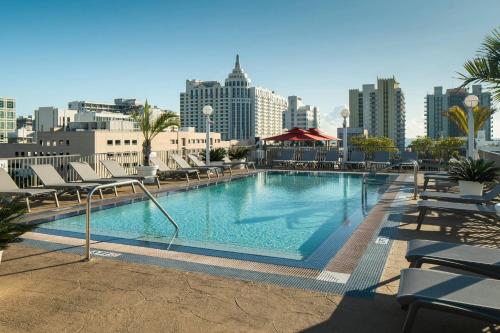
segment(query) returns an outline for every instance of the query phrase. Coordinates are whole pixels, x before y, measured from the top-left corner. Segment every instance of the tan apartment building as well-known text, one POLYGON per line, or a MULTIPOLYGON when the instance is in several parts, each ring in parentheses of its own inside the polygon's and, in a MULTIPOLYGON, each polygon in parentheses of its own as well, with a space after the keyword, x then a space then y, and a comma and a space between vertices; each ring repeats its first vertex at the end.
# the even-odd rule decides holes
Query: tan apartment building
MULTIPOLYGON (((40 132, 36 133, 36 143, 28 144, 2 144, 0 151, 0 158, 38 156, 48 156, 78 154, 84 156, 102 153, 111 154, 120 154, 130 152, 142 152, 143 137, 141 132, 135 131, 110 131, 100 130, 98 131, 66 131, 40 132)), ((206 144, 206 134, 197 132, 191 131, 182 131, 162 132, 154 139, 152 145, 153 151, 179 150, 182 149, 204 149, 206 144)), ((211 145, 215 148, 221 147, 225 148, 229 148, 231 144, 229 141, 222 141, 220 133, 211 133, 211 145)))

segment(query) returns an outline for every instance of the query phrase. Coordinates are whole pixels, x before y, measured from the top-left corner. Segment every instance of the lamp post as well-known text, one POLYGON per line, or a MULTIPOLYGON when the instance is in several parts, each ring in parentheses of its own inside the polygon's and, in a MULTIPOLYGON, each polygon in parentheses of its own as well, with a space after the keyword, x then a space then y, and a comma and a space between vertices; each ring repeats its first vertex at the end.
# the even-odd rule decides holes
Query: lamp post
POLYGON ((479 101, 477 96, 473 95, 469 95, 464 99, 464 104, 467 108, 468 116, 468 142, 467 157, 475 158, 475 144, 474 142, 475 138, 473 110, 478 104, 479 101))
POLYGON ((206 117, 206 152, 205 157, 206 155, 206 164, 209 165, 210 163, 210 116, 213 112, 213 108, 209 105, 207 105, 203 107, 202 111, 203 113, 206 117))
POLYGON ((345 163, 348 159, 348 151, 347 132, 347 116, 348 118, 350 113, 348 107, 346 106, 345 105, 341 111, 341 115, 344 119, 343 124, 343 160, 345 163))

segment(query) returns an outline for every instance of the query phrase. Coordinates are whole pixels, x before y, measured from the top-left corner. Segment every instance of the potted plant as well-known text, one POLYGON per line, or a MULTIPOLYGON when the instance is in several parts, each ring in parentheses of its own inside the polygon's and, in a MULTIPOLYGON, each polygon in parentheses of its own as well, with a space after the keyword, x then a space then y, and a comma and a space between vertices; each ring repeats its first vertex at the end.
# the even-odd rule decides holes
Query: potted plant
POLYGON ((459 182, 460 193, 464 195, 474 195, 481 196, 483 192, 484 183, 488 182, 492 182, 498 179, 498 173, 500 168, 495 166, 494 161, 486 161, 483 159, 479 159, 475 160, 471 158, 467 158, 451 162, 449 166, 449 173, 451 177, 459 182))
MULTIPOLYGON (((210 164, 213 165, 222 165, 223 163, 223 158, 227 156, 227 152, 225 148, 216 148, 210 150, 210 164)), ((206 151, 204 151, 200 153, 201 158, 206 161, 205 152, 206 151)))
POLYGON ((155 176, 159 166, 150 165, 150 158, 152 147, 152 140, 161 132, 170 127, 177 127, 180 125, 179 116, 175 113, 171 111, 166 111, 156 116, 151 111, 147 100, 142 110, 132 114, 132 118, 136 121, 144 137, 142 148, 143 156, 143 164, 136 167, 138 175, 143 176, 155 176))
MULTIPOLYGON (((233 162, 246 162, 246 157, 251 149, 248 147, 241 147, 243 146, 237 147, 235 146, 230 149, 228 153, 230 158, 233 162)), ((244 164, 241 164, 237 167, 241 168, 244 168, 244 164)))

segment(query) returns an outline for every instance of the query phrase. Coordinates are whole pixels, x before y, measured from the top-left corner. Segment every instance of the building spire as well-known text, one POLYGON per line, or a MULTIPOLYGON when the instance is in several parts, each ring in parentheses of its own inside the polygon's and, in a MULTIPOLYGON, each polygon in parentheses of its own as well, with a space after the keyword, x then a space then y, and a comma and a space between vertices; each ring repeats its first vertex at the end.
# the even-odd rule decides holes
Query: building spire
POLYGON ((239 58, 239 54, 237 54, 236 57, 235 69, 241 70, 239 69, 241 69, 240 66, 239 58))

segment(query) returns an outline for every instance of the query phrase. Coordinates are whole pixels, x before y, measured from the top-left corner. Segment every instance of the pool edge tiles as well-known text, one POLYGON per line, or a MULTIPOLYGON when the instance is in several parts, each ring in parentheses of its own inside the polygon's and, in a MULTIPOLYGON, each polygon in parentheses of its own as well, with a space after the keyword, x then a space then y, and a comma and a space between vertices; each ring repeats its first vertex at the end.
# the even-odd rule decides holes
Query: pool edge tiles
MULTIPOLYGON (((384 267, 391 242, 376 242, 377 238, 381 236, 382 230, 394 228, 395 224, 387 219, 388 212, 381 222, 373 238, 369 240, 367 248, 355 269, 351 273, 329 271, 328 267, 323 270, 316 270, 285 266, 233 259, 215 257, 170 251, 177 256, 168 258, 154 253, 154 249, 135 248, 134 251, 123 252, 115 243, 100 243, 94 242, 91 249, 105 251, 100 255, 96 256, 110 259, 143 264, 148 264, 190 271, 201 272, 224 277, 269 283, 290 287, 340 294, 349 293, 359 296, 368 296, 372 294, 374 288, 370 288, 378 283, 384 267), (114 256, 105 256, 111 252, 114 256)), ((27 234, 24 241, 26 245, 53 249, 61 240, 52 235, 38 235, 32 238, 27 234), (38 237, 48 237, 43 239, 38 237)), ((76 253, 82 253, 82 247, 72 248, 61 251, 76 253)), ((81 246, 82 240, 72 238, 73 246, 81 246)), ((396 195, 400 195, 407 186, 400 185, 396 195)), ((393 181, 389 187, 396 186, 393 181)))

